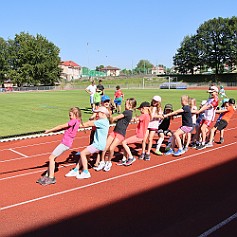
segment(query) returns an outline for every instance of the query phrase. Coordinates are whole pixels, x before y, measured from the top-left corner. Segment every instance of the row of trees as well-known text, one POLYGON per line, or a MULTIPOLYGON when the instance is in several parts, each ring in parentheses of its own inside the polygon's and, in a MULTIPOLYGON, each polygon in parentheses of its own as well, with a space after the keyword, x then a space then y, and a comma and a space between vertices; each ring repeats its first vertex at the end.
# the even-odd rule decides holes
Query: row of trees
POLYGON ((236 67, 237 63, 237 17, 227 18, 215 18, 205 22, 198 28, 195 35, 190 36, 186 36, 182 42, 180 47, 177 52, 173 58, 176 69, 179 72, 183 74, 189 73, 193 73, 197 70, 201 71, 205 68, 209 68, 214 70, 215 74, 219 74, 224 72, 224 66, 226 65, 232 70, 236 67))
MULTIPOLYGON (((60 61, 59 52, 59 48, 38 33, 35 37, 26 33, 22 32, 12 40, 10 39, 6 41, 0 37, 0 83, 3 84, 6 79, 11 79, 12 82, 18 86, 26 85, 53 85, 59 81, 61 70, 59 67, 60 61)), ((232 71, 237 64, 237 17, 227 18, 215 18, 203 23, 197 30, 195 35, 185 37, 173 58, 175 69, 182 74, 193 73, 197 70, 201 71, 205 68, 210 68, 214 70, 216 74, 223 73, 226 64, 232 71)), ((135 68, 131 71, 125 69, 124 73, 136 74, 149 72, 153 66, 148 60, 140 60, 135 68)))
POLYGON ((11 79, 11 81, 19 87, 25 84, 30 85, 53 85, 59 81, 61 70, 59 67, 60 60, 59 53, 60 52, 59 48, 42 36, 38 34, 35 37, 27 33, 23 33, 17 34, 13 40, 10 39, 6 41, 0 37, 0 82, 3 86, 5 79, 11 79))

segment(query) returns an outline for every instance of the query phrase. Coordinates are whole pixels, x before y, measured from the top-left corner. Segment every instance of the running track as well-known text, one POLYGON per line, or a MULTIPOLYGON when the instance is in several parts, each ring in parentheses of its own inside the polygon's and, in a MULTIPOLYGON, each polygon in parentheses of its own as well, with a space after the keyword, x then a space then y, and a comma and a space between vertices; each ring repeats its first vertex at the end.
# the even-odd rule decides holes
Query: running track
MULTIPOLYGON (((75 160, 72 154, 89 144, 89 132, 79 132, 74 143, 74 147, 67 153, 58 158, 59 170, 56 174, 57 184, 44 187, 34 183, 46 169, 48 156, 60 141, 63 135, 57 135, 0 143, 0 159, 1 209, 0 236, 75 236, 142 236, 169 236, 173 237, 210 236, 237 236, 237 116, 236 112, 225 132, 225 142, 221 145, 216 143, 213 147, 199 151, 192 149, 180 157, 166 156, 159 157, 153 154, 150 161, 144 161, 138 160, 129 167, 122 167, 116 166, 116 162, 120 157, 118 152, 110 172, 97 172, 91 169, 92 178, 87 180, 78 180, 74 178, 65 178, 64 175, 74 166, 75 160)), ((128 136, 135 133, 135 125, 129 125, 128 136)), ((171 128, 176 129, 180 123, 179 119, 174 119, 171 128)), ((135 146, 134 155, 140 152, 141 146, 135 146)), ((219 139, 218 133, 215 140, 219 139)))

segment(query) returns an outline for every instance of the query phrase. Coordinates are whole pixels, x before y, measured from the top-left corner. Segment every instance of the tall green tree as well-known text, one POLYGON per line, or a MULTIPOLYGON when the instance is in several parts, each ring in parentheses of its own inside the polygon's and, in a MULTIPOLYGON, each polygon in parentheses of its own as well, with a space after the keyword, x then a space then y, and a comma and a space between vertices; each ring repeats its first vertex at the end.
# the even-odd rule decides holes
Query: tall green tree
POLYGON ((181 44, 181 47, 177 51, 173 59, 177 69, 182 73, 193 72, 195 68, 202 70, 203 67, 210 68, 214 70, 216 74, 223 73, 225 64, 231 66, 236 65, 237 59, 237 19, 236 17, 228 18, 220 18, 215 18, 205 22, 197 29, 197 34, 193 36, 186 36, 181 44))
POLYGON ((21 32, 19 35, 15 35, 15 40, 9 40, 9 47, 10 57, 9 55, 10 69, 9 74, 14 83, 21 87, 24 83, 28 84, 39 85, 41 84, 46 85, 52 85, 59 80, 61 70, 58 66, 60 62, 59 52, 60 52, 59 48, 42 36, 38 34, 35 37, 26 33, 21 32))
POLYGON ((0 37, 0 82, 3 86, 4 82, 5 78, 6 80, 8 69, 9 71, 8 56, 8 50, 7 43, 4 39, 0 37))

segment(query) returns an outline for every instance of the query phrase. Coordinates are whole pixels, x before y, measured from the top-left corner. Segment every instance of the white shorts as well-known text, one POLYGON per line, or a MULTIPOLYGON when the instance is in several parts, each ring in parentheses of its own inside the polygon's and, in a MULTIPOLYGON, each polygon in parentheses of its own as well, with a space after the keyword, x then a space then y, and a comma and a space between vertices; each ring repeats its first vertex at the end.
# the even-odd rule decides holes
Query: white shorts
POLYGON ((90 104, 93 104, 94 102, 94 95, 90 95, 90 104))
POLYGON ((66 151, 69 150, 69 147, 61 143, 54 149, 55 150, 51 153, 56 157, 58 157, 59 156, 66 151))

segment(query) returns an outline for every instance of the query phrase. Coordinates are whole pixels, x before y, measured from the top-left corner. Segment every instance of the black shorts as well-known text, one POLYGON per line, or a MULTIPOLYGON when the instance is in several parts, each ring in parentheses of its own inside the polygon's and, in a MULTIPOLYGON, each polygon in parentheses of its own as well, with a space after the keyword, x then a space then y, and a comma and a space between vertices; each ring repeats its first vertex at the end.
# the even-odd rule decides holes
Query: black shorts
POLYGON ((217 121, 214 126, 216 128, 218 128, 216 129, 220 131, 227 127, 228 123, 224 120, 220 119, 222 120, 217 121))
POLYGON ((158 133, 159 136, 160 133, 164 133, 165 136, 167 136, 169 132, 170 133, 172 134, 171 130, 168 129, 168 130, 159 129, 157 133, 158 133))

